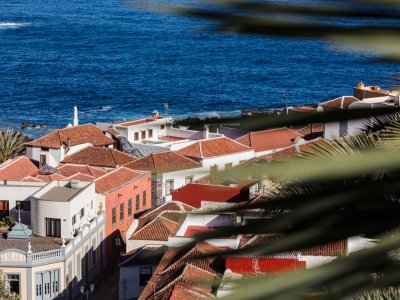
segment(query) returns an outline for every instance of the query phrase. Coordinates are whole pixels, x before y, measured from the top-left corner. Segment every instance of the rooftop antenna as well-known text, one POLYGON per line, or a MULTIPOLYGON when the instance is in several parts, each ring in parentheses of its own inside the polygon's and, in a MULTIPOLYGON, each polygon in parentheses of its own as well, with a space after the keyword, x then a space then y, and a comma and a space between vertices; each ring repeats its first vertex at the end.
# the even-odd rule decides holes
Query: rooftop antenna
POLYGON ((168 116, 169 103, 168 105, 168 103, 164 103, 164 108, 166 116, 168 116))

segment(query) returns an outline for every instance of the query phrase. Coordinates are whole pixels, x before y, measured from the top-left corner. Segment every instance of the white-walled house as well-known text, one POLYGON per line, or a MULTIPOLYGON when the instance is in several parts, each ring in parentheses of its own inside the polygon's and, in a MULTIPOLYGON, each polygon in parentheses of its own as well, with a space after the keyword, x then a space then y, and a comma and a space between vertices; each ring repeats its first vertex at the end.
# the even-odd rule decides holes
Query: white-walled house
POLYGON ((31 222, 34 235, 46 237, 54 237, 67 239, 71 239, 84 224, 88 224, 91 219, 96 215, 95 198, 95 182, 84 182, 76 180, 70 181, 53 181, 49 183, 37 192, 31 196, 31 222))
MULTIPOLYGON (((364 119, 343 120, 335 122, 329 122, 324 124, 324 128, 323 137, 326 139, 331 139, 335 137, 340 137, 352 135, 359 133, 364 130, 368 126, 374 124, 374 118, 366 118, 364 119)), ((348 105, 347 109, 351 110, 362 109, 377 109, 399 107, 400 100, 399 96, 384 96, 382 97, 378 97, 365 99, 361 101, 354 101, 348 105)))
POLYGON ((125 165, 127 167, 136 170, 150 171, 152 174, 152 207, 155 207, 163 203, 171 200, 171 195, 172 191, 196 180, 203 177, 208 174, 208 169, 202 167, 200 163, 171 151, 154 153, 125 165))
POLYGON ((89 146, 113 147, 114 140, 105 136, 102 129, 92 124, 84 124, 77 126, 60 129, 33 141, 26 143, 26 155, 31 159, 39 162, 39 167, 47 165, 55 167, 63 160, 65 156, 73 154, 89 146))
POLYGON ((238 142, 224 137, 217 138, 211 138, 198 141, 175 152, 179 154, 200 162, 203 167, 208 169, 212 173, 213 173, 219 170, 225 170, 237 165, 245 161, 255 157, 255 150, 238 142))

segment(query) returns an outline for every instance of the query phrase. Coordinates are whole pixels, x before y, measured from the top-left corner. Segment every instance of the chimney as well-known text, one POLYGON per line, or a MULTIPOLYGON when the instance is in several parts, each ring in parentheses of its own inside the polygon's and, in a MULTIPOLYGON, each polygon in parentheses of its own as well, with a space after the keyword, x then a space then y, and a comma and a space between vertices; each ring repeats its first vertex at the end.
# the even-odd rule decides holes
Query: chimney
POLYGON ((77 189, 80 187, 80 181, 78 180, 71 180, 70 186, 72 187, 70 188, 77 189))
POLYGON ((206 124, 204 127, 204 139, 209 139, 209 128, 206 124))
POLYGON ((67 140, 67 147, 70 148, 71 146, 71 140, 69 137, 67 140))
POLYGON ((78 110, 76 104, 74 107, 74 113, 73 124, 74 128, 76 125, 77 127, 79 123, 78 118, 78 110))

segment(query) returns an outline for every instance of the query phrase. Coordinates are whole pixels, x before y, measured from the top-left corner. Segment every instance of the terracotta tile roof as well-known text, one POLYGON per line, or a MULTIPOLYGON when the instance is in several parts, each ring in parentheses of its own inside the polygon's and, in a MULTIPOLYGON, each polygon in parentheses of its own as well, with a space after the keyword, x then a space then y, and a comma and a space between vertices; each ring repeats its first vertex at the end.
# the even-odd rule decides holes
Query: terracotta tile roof
POLYGON ((139 300, 149 299, 153 299, 153 288, 156 287, 156 299, 169 299, 175 285, 181 282, 203 290, 208 293, 210 290, 212 279, 216 278, 221 276, 225 268, 225 263, 221 263, 220 259, 214 258, 199 258, 194 255, 201 253, 207 253, 207 251, 221 251, 221 248, 216 247, 204 242, 203 242, 190 249, 182 248, 168 248, 148 283, 139 298, 139 300), (201 260, 203 263, 195 262, 201 260))
POLYGON ((65 180, 66 178, 66 177, 60 174, 52 174, 50 175, 38 175, 34 178, 41 180, 42 181, 50 181, 61 180, 65 180))
POLYGON ((305 136, 314 133, 323 133, 323 124, 321 123, 318 123, 314 124, 310 124, 302 128, 297 130, 299 133, 305 136))
POLYGON ((177 151, 176 152, 182 155, 189 157, 198 159, 214 157, 243 152, 253 150, 247 146, 225 137, 219 137, 221 138, 216 138, 198 141, 195 143, 177 151))
POLYGON ((162 241, 168 241, 168 237, 172 236, 176 229, 178 223, 163 217, 158 216, 153 220, 143 227, 131 235, 130 240, 141 240, 162 241))
POLYGON ((0 180, 21 180, 26 177, 37 174, 38 169, 34 163, 26 156, 20 156, 8 161, 7 161, 0 165, 0 180))
POLYGON ((337 98, 330 100, 320 104, 319 105, 325 108, 345 109, 348 109, 349 105, 355 102, 360 102, 360 100, 352 96, 345 96, 337 98))
POLYGON ((153 173, 162 173, 175 171, 189 169, 197 168, 201 167, 201 164, 174 152, 169 151, 165 152, 154 153, 127 164, 125 166, 134 170, 141 170, 150 171, 153 173))
MULTIPOLYGON (((160 287, 156 293, 156 299, 182 299, 173 294, 173 291, 176 285, 180 283, 183 283, 192 287, 199 291, 199 290, 203 291, 202 295, 209 294, 212 290, 212 285, 214 281, 218 276, 214 274, 208 272, 191 264, 186 264, 183 268, 177 275, 175 271, 170 276, 166 276, 167 280, 165 280, 166 284, 159 283, 158 287, 160 287)), ((208 298, 202 297, 196 299, 206 299, 208 298)))
POLYGON ((113 144, 114 142, 113 140, 105 136, 102 129, 92 124, 88 123, 74 127, 69 127, 60 129, 42 137, 33 141, 26 143, 27 146, 35 146, 53 148, 60 148, 64 146, 68 146, 68 140, 70 140, 70 145, 72 146, 87 143, 89 143, 95 146, 101 146, 113 144))
POLYGON ((307 256, 305 255, 314 256, 346 256, 348 248, 347 250, 348 241, 346 240, 341 240, 339 241, 327 243, 323 245, 317 246, 310 248, 302 250, 301 249, 301 254, 307 256))
POLYGON ((31 182, 42 182, 44 181, 40 179, 35 177, 29 176, 26 177, 22 179, 22 181, 31 182))
POLYGON ((320 139, 316 139, 296 146, 289 147, 285 149, 266 155, 259 157, 260 160, 277 161, 285 161, 293 159, 296 157, 301 156, 301 154, 307 151, 310 151, 315 145, 319 143, 323 143, 324 141, 320 139))
POLYGON ((88 176, 91 176, 96 178, 102 176, 108 172, 103 169, 86 165, 84 165, 62 164, 57 167, 57 171, 62 175, 68 177, 69 177, 78 173, 84 174, 88 176))
POLYGON ((317 112, 317 106, 301 106, 299 107, 295 107, 289 110, 293 111, 298 112, 312 113, 317 112))
POLYGON ((111 127, 106 130, 106 131, 114 136, 116 136, 120 135, 120 132, 117 130, 111 127))
POLYGON ((66 178, 68 180, 73 180, 90 181, 94 181, 96 177, 85 174, 81 173, 77 173, 75 174, 74 174, 66 178))
POLYGON ((96 185, 96 192, 100 194, 106 194, 137 179, 140 176, 144 174, 142 173, 136 172, 128 168, 124 167, 121 167, 109 172, 102 176, 95 179, 96 185))
POLYGON ((183 236, 187 237, 191 237, 200 234, 210 232, 214 230, 212 227, 202 226, 188 226, 183 236))
POLYGON ((288 147, 292 145, 294 140, 303 137, 303 135, 296 131, 292 129, 286 128, 278 128, 280 129, 264 130, 265 131, 252 132, 235 140, 247 146, 253 148, 256 152, 260 152, 264 151, 271 150, 288 147))
POLYGON ((189 300, 210 299, 215 299, 214 295, 202 289, 200 289, 184 283, 177 283, 174 287, 172 291, 171 295, 169 299, 172 300, 184 300, 182 299, 189 300))
POLYGON ((62 163, 80 164, 94 166, 102 167, 113 168, 135 161, 137 159, 134 157, 114 149, 102 147, 87 147, 78 152, 71 155, 65 157, 62 163))

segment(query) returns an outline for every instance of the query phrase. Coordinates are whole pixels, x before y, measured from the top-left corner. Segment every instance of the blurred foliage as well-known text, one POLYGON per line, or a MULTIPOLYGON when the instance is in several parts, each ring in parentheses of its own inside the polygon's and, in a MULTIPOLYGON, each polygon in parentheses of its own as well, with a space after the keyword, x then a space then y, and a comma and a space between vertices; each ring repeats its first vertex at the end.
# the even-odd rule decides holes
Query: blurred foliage
POLYGON ((29 138, 18 132, 14 132, 11 128, 4 131, 0 131, 0 164, 8 160, 13 158, 24 151, 24 146, 28 139, 29 138))

